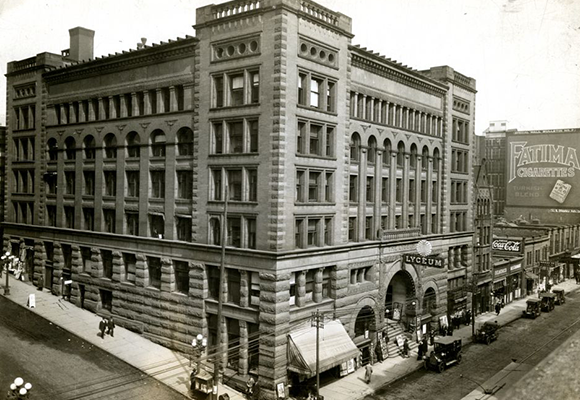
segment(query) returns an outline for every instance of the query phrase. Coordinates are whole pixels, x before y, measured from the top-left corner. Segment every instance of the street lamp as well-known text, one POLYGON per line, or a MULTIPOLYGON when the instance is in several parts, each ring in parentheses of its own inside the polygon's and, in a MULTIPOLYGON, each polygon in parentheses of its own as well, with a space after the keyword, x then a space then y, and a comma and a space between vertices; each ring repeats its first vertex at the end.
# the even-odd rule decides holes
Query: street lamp
MULTIPOLYGON (((196 359, 196 364, 195 375, 200 371, 201 356, 205 348, 207 347, 207 339, 202 334, 198 334, 192 341, 193 355, 196 359)), ((191 360, 190 361, 190 367, 191 365, 191 360)))
POLYGON ((11 263, 20 261, 19 260, 19 259, 13 255, 12 256, 8 250, 5 254, 0 257, 1 260, 3 265, 2 268, 6 267, 6 281, 4 293, 5 295, 9 295, 10 294, 9 281, 9 267, 11 263))

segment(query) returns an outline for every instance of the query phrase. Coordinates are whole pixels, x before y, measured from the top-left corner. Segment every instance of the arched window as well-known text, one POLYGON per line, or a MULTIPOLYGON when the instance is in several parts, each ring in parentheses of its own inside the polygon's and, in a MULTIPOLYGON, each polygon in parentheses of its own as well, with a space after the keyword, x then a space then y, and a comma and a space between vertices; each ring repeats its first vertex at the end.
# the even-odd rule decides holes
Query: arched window
POLYGON ((397 149, 397 166, 402 168, 404 166, 405 152, 405 146, 403 142, 401 142, 403 141, 399 142, 397 149))
POLYGON ((117 155, 117 141, 115 135, 112 133, 110 133, 105 136, 104 142, 105 148, 105 158, 110 159, 115 159, 117 155))
POLYGON ((435 149, 433 155, 433 169, 434 171, 438 171, 440 167, 440 159, 439 150, 437 149, 435 149))
POLYGON ((160 130, 155 130, 151 135, 151 141, 152 157, 165 157, 166 142, 166 138, 164 132, 160 130))
POLYGON ((95 140, 93 136, 91 135, 87 135, 89 136, 86 136, 83 142, 83 147, 85 158, 86 159, 95 159, 95 140))
POLYGON ((391 162, 391 155, 392 147, 391 142, 389 139, 385 139, 383 146, 384 147, 383 158, 383 165, 388 166, 390 166, 391 162))
POLYGON ((140 156, 140 140, 139 135, 135 132, 133 131, 128 134, 126 139, 127 153, 127 157, 130 158, 139 158, 140 156))
POLYGON ((351 162, 358 162, 360 159, 360 146, 361 140, 359 134, 355 132, 351 137, 350 146, 350 158, 351 162))
POLYGON ((374 136, 371 136, 368 141, 368 154, 367 158, 368 162, 374 164, 376 161, 376 152, 377 144, 376 140, 374 136))
POLYGON ((50 138, 47 143, 47 147, 48 159, 50 161, 56 161, 58 158, 58 149, 57 142, 55 138, 50 138))
POLYGON ((65 143, 65 151, 66 159, 69 160, 74 160, 76 157, 76 143, 74 138, 70 136, 66 138, 65 143))
POLYGON ((191 129, 186 127, 180 129, 177 133, 178 151, 178 156, 193 156, 193 133, 191 129))
POLYGON ((427 171, 429 162, 428 161, 429 155, 429 151, 427 146, 424 146, 422 152, 422 169, 427 171))
POLYGON ((410 154, 410 168, 412 169, 416 169, 417 167, 417 146, 414 144, 411 145, 410 154))

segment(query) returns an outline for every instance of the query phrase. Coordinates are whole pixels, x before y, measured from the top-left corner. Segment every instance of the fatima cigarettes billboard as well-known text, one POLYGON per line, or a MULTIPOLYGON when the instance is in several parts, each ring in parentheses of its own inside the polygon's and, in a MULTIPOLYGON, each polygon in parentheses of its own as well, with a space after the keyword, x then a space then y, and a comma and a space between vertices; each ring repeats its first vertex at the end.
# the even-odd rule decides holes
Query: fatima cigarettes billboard
POLYGON ((580 147, 580 130, 562 130, 534 131, 506 135, 507 153, 506 206, 540 207, 551 208, 555 213, 565 209, 569 212, 580 212, 580 165, 578 155, 580 147))

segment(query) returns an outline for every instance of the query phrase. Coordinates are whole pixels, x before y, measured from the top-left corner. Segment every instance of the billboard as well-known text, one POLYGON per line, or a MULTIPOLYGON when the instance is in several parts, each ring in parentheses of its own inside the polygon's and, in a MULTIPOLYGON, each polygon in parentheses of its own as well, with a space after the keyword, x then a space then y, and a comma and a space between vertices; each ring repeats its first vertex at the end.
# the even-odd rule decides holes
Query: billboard
POLYGON ((553 212, 571 212, 580 213, 580 165, 578 157, 580 146, 580 130, 571 130, 536 131, 510 134, 506 135, 507 154, 506 171, 506 206, 537 207, 549 208, 553 212))

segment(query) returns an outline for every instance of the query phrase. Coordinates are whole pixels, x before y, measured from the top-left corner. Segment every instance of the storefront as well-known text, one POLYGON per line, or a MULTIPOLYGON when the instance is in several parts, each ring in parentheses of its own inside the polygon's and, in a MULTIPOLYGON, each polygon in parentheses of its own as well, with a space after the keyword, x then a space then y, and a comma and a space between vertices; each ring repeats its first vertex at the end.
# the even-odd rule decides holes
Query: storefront
POLYGON ((522 297, 522 272, 521 263, 509 265, 507 274, 506 279, 506 285, 507 289, 506 296, 506 304, 511 302, 522 297))
POLYGON ((494 265, 493 295, 494 298, 493 303, 500 302, 507 303, 506 277, 508 268, 504 266, 500 267, 494 265))

